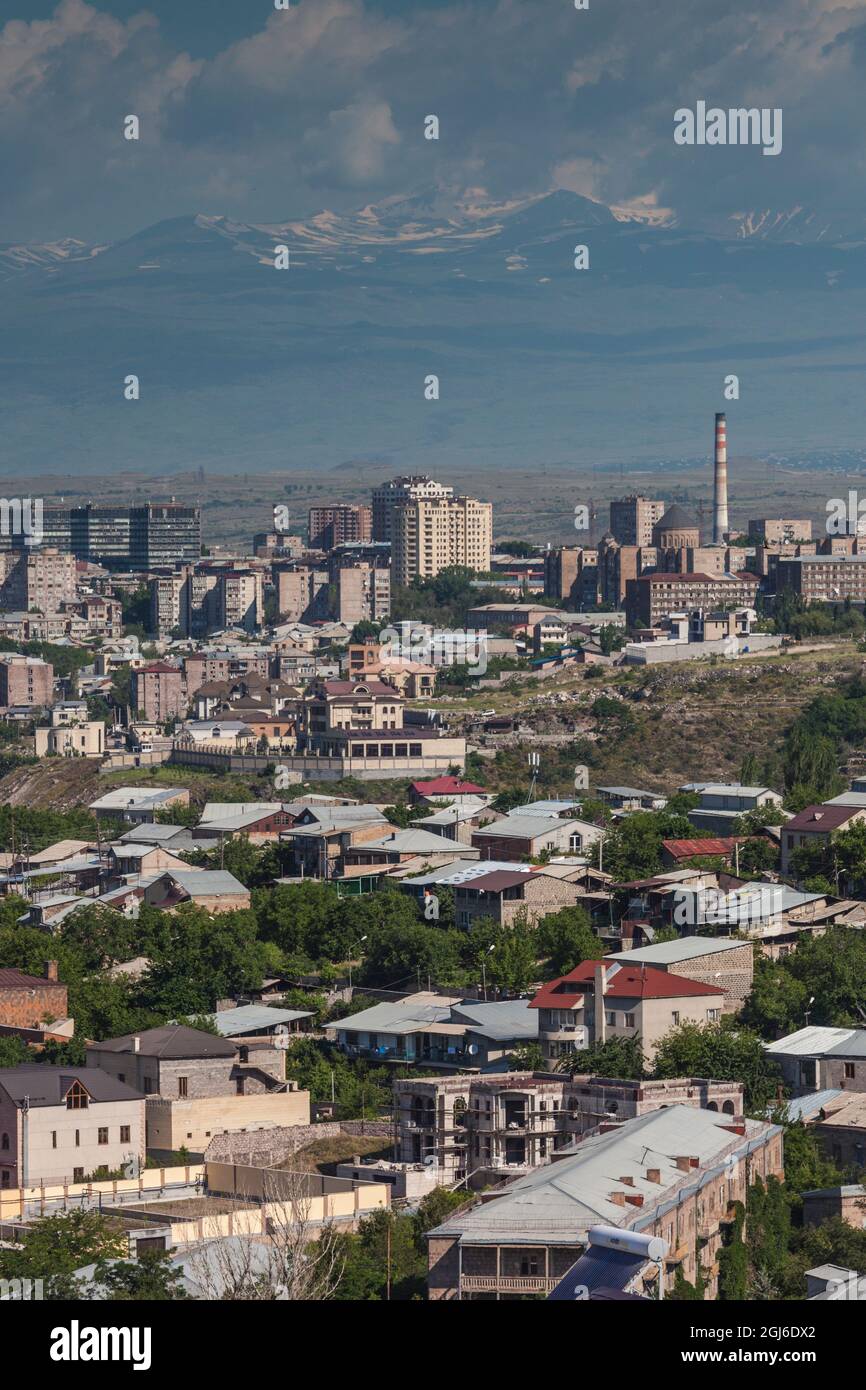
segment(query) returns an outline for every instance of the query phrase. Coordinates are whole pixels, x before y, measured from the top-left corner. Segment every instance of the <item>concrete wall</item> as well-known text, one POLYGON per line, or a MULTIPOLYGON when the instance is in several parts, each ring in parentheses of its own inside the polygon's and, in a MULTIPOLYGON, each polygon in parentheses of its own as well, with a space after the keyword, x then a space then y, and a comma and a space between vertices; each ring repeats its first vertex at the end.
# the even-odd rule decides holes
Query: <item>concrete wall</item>
POLYGON ((155 1097, 147 1101, 147 1148, 174 1152, 183 1147, 196 1153, 205 1151, 214 1136, 228 1132, 259 1130, 270 1130, 275 1127, 308 1125, 310 1113, 309 1092, 305 1091, 282 1092, 169 1101, 155 1097))

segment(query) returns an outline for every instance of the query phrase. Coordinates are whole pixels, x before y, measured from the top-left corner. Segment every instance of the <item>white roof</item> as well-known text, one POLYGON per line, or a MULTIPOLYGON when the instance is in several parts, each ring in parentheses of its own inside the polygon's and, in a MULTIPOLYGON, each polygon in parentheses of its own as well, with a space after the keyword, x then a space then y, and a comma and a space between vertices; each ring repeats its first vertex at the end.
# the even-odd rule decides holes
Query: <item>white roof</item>
POLYGON ((825 1053, 841 1043, 846 1042, 859 1030, 814 1026, 808 1026, 766 1045, 765 1050, 774 1055, 811 1057, 825 1053))
POLYGON ((257 815, 262 817, 279 812, 282 808, 281 801, 244 803, 240 802, 227 802, 223 803, 211 802, 206 803, 201 812, 199 823, 204 824, 213 821, 218 821, 239 816, 250 816, 257 815))
POLYGON ((116 788, 108 792, 90 804, 88 809, 114 810, 123 811, 129 808, 140 809, 155 806, 187 793, 187 789, 182 787, 145 788, 133 786, 116 788))

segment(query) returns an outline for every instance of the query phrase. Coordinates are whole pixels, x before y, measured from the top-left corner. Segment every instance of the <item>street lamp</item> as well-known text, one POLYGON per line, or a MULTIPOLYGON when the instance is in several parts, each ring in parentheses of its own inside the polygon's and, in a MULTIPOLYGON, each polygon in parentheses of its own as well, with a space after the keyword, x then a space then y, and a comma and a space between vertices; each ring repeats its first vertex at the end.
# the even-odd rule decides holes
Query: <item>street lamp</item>
MULTIPOLYGON (((481 964, 483 985, 484 1000, 487 1001, 486 968, 486 959, 482 958, 481 964)), ((492 943, 487 949, 486 954, 490 954, 496 947, 496 943, 492 943)))
MULTIPOLYGON (((358 943, 351 949, 354 953, 361 945, 364 942, 368 939, 367 935, 365 933, 360 939, 358 943)), ((349 987, 352 988, 352 962, 350 959, 349 964, 349 987)))

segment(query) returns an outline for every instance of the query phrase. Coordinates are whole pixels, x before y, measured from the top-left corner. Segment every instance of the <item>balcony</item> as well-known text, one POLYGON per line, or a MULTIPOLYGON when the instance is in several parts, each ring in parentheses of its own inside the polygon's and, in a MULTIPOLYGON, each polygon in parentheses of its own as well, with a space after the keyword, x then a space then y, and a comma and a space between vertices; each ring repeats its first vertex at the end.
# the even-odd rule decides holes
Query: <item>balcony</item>
POLYGON ((460 1281, 460 1293, 485 1292, 516 1293, 520 1294, 550 1293, 560 1281, 561 1277, 529 1276, 462 1275, 460 1281))

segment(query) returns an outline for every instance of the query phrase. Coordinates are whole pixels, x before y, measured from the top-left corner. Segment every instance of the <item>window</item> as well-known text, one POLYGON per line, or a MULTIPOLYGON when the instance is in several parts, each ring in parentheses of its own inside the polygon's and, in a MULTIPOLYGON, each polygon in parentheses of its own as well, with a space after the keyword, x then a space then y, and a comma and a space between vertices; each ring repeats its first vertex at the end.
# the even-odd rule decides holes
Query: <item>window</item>
POLYGON ((178 1096, 181 1098, 186 1098, 188 1094, 188 1078, 185 1076, 178 1076, 178 1096))
POLYGON ((75 1167, 73 1170, 73 1183, 82 1183, 84 1180, 84 1167, 75 1167))
POLYGON ((76 1147, 80 1146, 80 1130, 76 1129, 75 1132, 75 1145, 76 1147))
POLYGON ((846 1062, 844 1065, 844 1073, 845 1079, 855 1079, 855 1066, 853 1062, 846 1062))
POLYGON ((55 1149, 57 1148, 57 1132, 52 1130, 51 1134, 52 1144, 52 1148, 55 1149))
POLYGON ((678 1026, 680 1022, 680 1013, 677 1011, 673 1011, 671 1016, 673 1025, 678 1026))
POLYGON ((88 1107, 89 1097, 87 1092, 80 1082, 76 1080, 70 1088, 66 1096, 66 1104, 68 1109, 81 1109, 88 1107))
POLYGON ((0 1148, 5 1151, 8 1151, 10 1146, 9 1137, 9 1133, 3 1133, 2 1137, 2 1141, 0 1141, 0 1148))
POLYGON ((718 1009, 707 1009, 707 1022, 716 1022, 719 1020, 721 1011, 718 1009))
POLYGON ((121 1083, 125 1083, 126 1077, 124 1073, 118 1073, 117 1080, 121 1083))
POLYGON ((131 1133, 130 1126, 120 1126, 120 1143, 129 1143, 131 1138, 131 1133))
POLYGON ((107 1145, 109 1141, 109 1131, 107 1127, 100 1127, 98 1130, 98 1145, 107 1145))
POLYGON ((606 1021, 609 1026, 616 1026, 616 1011, 606 1011, 605 1016, 606 1021))
POLYGON ((626 1013, 624 1017, 624 1022, 626 1027, 631 1028, 635 1027, 635 1013, 626 1013))

